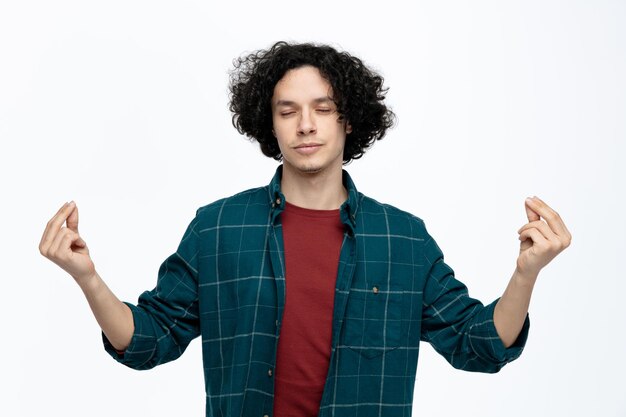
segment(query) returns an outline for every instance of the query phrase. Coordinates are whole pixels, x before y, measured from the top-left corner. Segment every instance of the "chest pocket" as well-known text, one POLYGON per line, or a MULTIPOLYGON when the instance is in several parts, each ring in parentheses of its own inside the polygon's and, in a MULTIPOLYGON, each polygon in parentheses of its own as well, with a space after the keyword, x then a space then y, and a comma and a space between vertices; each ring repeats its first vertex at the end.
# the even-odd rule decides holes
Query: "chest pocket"
POLYGON ((348 299, 344 321, 344 345, 368 358, 373 358, 398 347, 402 338, 402 291, 400 287, 394 286, 387 287, 383 284, 373 284, 368 290, 351 290, 348 299))

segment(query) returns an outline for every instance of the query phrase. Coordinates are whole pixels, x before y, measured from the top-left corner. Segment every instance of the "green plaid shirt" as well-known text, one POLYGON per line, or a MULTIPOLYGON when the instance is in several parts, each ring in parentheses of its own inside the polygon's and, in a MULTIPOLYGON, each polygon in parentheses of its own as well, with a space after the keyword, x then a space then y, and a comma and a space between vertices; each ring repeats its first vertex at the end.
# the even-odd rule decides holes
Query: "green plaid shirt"
MULTIPOLYGON (((529 322, 527 317, 522 331, 514 345, 506 349, 497 334, 493 320, 493 311, 497 300, 486 306, 469 296, 466 287, 454 277, 454 271, 443 261, 443 254, 420 218, 367 197, 357 191, 348 173, 343 171, 343 181, 349 197, 339 210, 345 230, 336 280, 330 364, 319 411, 319 416, 411 416, 420 340, 428 342, 457 369, 493 373, 520 355, 527 338, 529 322)), ((156 288, 140 295, 137 305, 127 303, 133 312, 135 332, 125 354, 117 354, 103 334, 105 350, 118 361, 134 369, 147 369, 178 358, 194 338, 201 336, 205 379, 207 416, 272 416, 274 383, 273 374, 285 300, 285 266, 280 212, 284 209, 285 199, 279 187, 283 169, 279 166, 269 186, 248 190, 199 208, 188 227, 176 251, 160 265, 156 288)))

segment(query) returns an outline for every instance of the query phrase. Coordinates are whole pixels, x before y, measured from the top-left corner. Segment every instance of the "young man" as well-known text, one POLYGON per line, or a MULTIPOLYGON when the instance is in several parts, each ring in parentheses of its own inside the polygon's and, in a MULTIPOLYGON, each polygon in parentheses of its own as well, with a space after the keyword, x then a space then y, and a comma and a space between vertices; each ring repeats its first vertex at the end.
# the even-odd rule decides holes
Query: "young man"
POLYGON ((74 203, 65 204, 47 225, 40 244, 40 252, 71 274, 81 287, 103 332, 104 347, 117 361, 136 369, 147 369, 180 357, 190 341, 201 334, 207 398, 206 416, 410 416, 420 341, 427 341, 455 367, 469 371, 496 372, 521 354, 529 328, 527 310, 538 271, 570 244, 571 236, 558 214, 537 197, 525 201, 528 222, 519 231, 521 246, 515 270, 502 297, 486 306, 468 296, 467 288, 457 280, 420 218, 360 194, 342 164, 359 157, 392 126, 394 115, 384 104, 383 80, 356 58, 323 45, 280 43, 239 60, 231 79, 231 107, 235 128, 258 141, 264 154, 282 162, 268 186, 248 190, 201 207, 189 225, 176 252, 161 264, 156 288, 140 295, 137 305, 120 302, 97 274, 86 244, 78 232, 78 209, 74 203))

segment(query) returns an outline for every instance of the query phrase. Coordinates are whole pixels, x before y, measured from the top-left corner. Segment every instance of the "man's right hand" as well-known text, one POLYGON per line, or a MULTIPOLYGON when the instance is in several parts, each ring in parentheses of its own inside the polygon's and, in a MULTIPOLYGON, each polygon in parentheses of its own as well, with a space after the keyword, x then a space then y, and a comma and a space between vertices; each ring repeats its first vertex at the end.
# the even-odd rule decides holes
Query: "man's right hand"
POLYGON ((89 255, 89 251, 85 242, 78 233, 78 210, 74 202, 70 202, 63 205, 56 214, 48 223, 41 240, 39 247, 41 254, 57 264, 74 278, 83 291, 95 317, 102 330, 115 349, 119 351, 125 350, 129 345, 134 332, 134 322, 133 315, 129 307, 118 299, 107 286, 95 270, 94 264, 89 255), (66 221, 67 227, 62 226, 66 221))
POLYGON ((71 275, 77 282, 81 286, 96 274, 95 267, 93 262, 89 255, 89 251, 86 243, 80 236, 78 230, 78 208, 73 201, 63 205, 56 214, 47 224, 40 243, 39 248, 41 254, 55 263, 71 275), (67 227, 62 226, 66 221, 67 227))

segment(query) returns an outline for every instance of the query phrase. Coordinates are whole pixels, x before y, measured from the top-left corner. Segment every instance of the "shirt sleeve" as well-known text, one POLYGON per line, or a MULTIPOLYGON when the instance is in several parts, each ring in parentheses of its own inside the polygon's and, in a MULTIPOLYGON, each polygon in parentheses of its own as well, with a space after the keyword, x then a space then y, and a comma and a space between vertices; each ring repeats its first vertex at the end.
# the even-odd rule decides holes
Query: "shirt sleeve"
POLYGON ((479 300, 470 297, 466 286, 455 278, 453 269, 444 262, 443 253, 433 238, 426 233, 424 252, 427 273, 423 295, 424 299, 421 340, 428 342, 455 368, 469 371, 491 373, 498 372, 502 367, 520 356, 527 340, 530 323, 528 313, 518 338, 509 348, 505 347, 496 330, 493 318, 494 310, 499 298, 485 307, 479 300))
POLYGON ((139 296, 137 305, 125 302, 131 310, 134 323, 134 332, 129 345, 124 352, 116 351, 102 332, 102 337, 105 350, 117 361, 134 369, 149 369, 160 364, 174 360, 182 354, 190 342, 199 335, 198 302, 198 264, 199 236, 197 230, 197 214, 187 228, 177 250, 162 263, 159 269, 156 287, 150 291, 146 291, 139 296))

